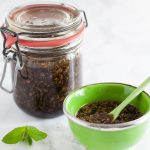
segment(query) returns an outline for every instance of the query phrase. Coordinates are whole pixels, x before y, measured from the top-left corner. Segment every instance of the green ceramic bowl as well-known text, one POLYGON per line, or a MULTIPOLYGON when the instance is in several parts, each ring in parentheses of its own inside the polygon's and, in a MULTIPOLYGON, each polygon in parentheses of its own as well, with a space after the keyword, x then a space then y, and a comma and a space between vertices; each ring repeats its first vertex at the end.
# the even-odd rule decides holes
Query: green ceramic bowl
POLYGON ((143 136, 145 131, 146 130, 148 125, 148 121, 150 117, 150 96, 146 93, 144 92, 140 94, 137 98, 133 100, 131 104, 137 107, 144 115, 140 118, 136 120, 124 123, 116 124, 113 125, 109 124, 99 124, 89 123, 81 120, 75 117, 79 109, 83 106, 89 103, 91 103, 95 101, 112 100, 122 101, 136 88, 134 87, 129 85, 118 83, 99 83, 97 84, 89 85, 72 92, 65 100, 64 103, 64 112, 67 117, 68 118, 70 127, 74 135, 78 140, 81 144, 82 144, 89 150, 124 150, 129 148, 136 144, 143 136))

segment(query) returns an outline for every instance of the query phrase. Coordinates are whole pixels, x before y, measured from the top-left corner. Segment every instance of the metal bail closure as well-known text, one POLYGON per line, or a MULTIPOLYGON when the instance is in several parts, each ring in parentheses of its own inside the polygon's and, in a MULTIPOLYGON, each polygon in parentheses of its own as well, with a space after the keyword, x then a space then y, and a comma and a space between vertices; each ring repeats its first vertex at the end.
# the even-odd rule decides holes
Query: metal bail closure
POLYGON ((84 22, 86 29, 88 26, 88 22, 86 14, 84 10, 80 10, 80 12, 83 16, 84 22))
POLYGON ((4 65, 4 67, 2 75, 0 82, 0 88, 9 93, 13 93, 14 89, 16 85, 17 79, 17 73, 19 69, 20 71, 23 67, 22 58, 18 44, 18 35, 14 32, 10 30, 5 27, 1 27, 0 30, 4 40, 3 43, 3 48, 4 62, 5 60, 4 65), (12 61, 16 61, 16 64, 13 76, 12 89, 10 90, 4 87, 3 84, 5 77, 6 72, 8 63, 12 61), (15 40, 8 44, 7 42, 10 42, 7 40, 7 36, 15 37, 15 40), (14 45, 16 46, 16 51, 11 50, 11 46, 14 45))
POLYGON ((7 55, 6 57, 5 55, 5 60, 2 76, 0 82, 0 88, 9 93, 13 93, 14 90, 17 82, 17 76, 18 70, 21 70, 23 66, 20 65, 20 63, 18 55, 17 56, 15 52, 10 50, 7 55), (4 87, 3 84, 5 77, 6 72, 8 63, 12 61, 14 61, 15 59, 16 63, 16 64, 14 72, 13 77, 12 89, 10 90, 4 87))

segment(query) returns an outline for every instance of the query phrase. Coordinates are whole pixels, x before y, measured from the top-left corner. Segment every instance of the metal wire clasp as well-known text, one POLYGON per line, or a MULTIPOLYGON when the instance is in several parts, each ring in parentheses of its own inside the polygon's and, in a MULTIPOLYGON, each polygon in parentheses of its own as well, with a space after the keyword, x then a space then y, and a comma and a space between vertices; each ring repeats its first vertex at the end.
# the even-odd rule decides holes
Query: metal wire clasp
POLYGON ((17 33, 14 32, 8 29, 6 28, 8 27, 2 27, 1 26, 0 31, 2 35, 4 40, 3 43, 3 52, 5 63, 4 61, 4 66, 2 76, 0 82, 0 88, 9 93, 12 93, 16 85, 17 79, 17 73, 19 69, 20 71, 23 67, 22 58, 18 44, 18 37, 17 33), (10 90, 4 87, 3 84, 5 77, 6 72, 8 63, 12 61, 15 61, 16 63, 15 69, 13 74, 13 78, 12 89, 10 90), (9 44, 9 48, 7 45, 9 41, 8 42, 7 36, 13 37, 15 39, 13 43, 9 44), (11 46, 14 45, 15 45, 16 49, 16 51, 11 50, 11 46))
POLYGON ((88 27, 88 22, 86 14, 84 10, 80 10, 80 13, 83 14, 84 19, 85 27, 88 27))
POLYGON ((4 59, 5 59, 5 60, 2 76, 0 82, 0 88, 9 93, 12 93, 13 92, 16 85, 17 80, 17 76, 18 70, 21 70, 22 68, 22 66, 20 66, 20 63, 18 55, 14 54, 16 53, 12 51, 10 51, 4 59), (13 76, 13 82, 12 89, 10 90, 4 87, 3 84, 5 77, 6 72, 8 63, 12 61, 14 61, 15 59, 16 63, 16 64, 13 76))

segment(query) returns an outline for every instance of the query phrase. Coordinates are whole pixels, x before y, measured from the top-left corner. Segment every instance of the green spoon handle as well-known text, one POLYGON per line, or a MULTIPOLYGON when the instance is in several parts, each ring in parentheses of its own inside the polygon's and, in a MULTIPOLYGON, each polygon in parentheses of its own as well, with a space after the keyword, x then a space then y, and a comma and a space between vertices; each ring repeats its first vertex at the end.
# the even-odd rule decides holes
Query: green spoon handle
POLYGON ((114 120, 118 117, 122 110, 135 98, 141 93, 148 84, 150 84, 150 77, 148 77, 143 83, 130 94, 122 103, 111 112, 109 113, 112 115, 113 115, 114 120))

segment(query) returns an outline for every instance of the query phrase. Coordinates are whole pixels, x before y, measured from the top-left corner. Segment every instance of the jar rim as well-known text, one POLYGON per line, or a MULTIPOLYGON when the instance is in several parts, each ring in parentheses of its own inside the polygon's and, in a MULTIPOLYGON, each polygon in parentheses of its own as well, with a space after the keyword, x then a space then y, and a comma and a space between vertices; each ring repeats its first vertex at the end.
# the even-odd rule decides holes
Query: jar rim
POLYGON ((79 38, 80 38, 84 30, 84 26, 82 26, 82 27, 78 32, 73 35, 71 35, 67 37, 65 37, 61 39, 57 39, 41 40, 41 41, 39 40, 37 41, 33 39, 32 41, 32 39, 28 40, 21 39, 19 35, 16 40, 16 37, 11 36, 7 34, 5 34, 7 40, 6 41, 6 47, 11 47, 17 39, 17 43, 22 46, 35 48, 44 47, 57 47, 69 44, 70 43, 77 40, 79 38))
MULTIPOLYGON (((75 40, 80 37, 86 26, 86 25, 82 16, 81 12, 84 13, 84 11, 80 11, 76 8, 70 5, 61 3, 49 3, 47 4, 36 4, 20 6, 15 8, 11 11, 10 12, 6 19, 5 25, 6 31, 7 29, 12 32, 13 32, 17 35, 16 36, 14 37, 8 34, 9 32, 5 34, 7 40, 6 43, 7 47, 11 47, 14 43, 17 40, 18 44, 23 46, 30 47, 56 47, 68 44, 74 40, 75 40), (61 20, 63 17, 63 20, 68 19, 64 16, 64 12, 70 16, 66 25, 60 25, 59 22, 63 21, 61 20), (41 17, 44 17, 49 20, 43 25, 41 21, 40 23, 36 20, 40 21, 44 18, 41 17), (36 15, 36 17, 35 21, 28 23, 35 17, 36 15), (53 25, 54 23, 56 26, 55 28, 53 25), (52 16, 47 16, 50 15, 52 16)), ((86 18, 85 14, 83 14, 85 18, 86 18)))
POLYGON ((29 34, 24 35, 20 38, 26 39, 31 37, 32 38, 37 38, 38 40, 37 34, 31 34, 30 36, 30 33, 39 33, 40 37, 46 39, 45 35, 43 34, 49 33, 49 37, 53 38, 52 39, 61 37, 66 35, 66 36, 71 33, 73 34, 80 28, 83 23, 83 21, 79 10, 76 8, 70 5, 61 3, 50 3, 46 4, 36 4, 20 6, 15 8, 11 11, 10 12, 6 19, 6 26, 11 30, 17 33, 27 33, 29 34))

